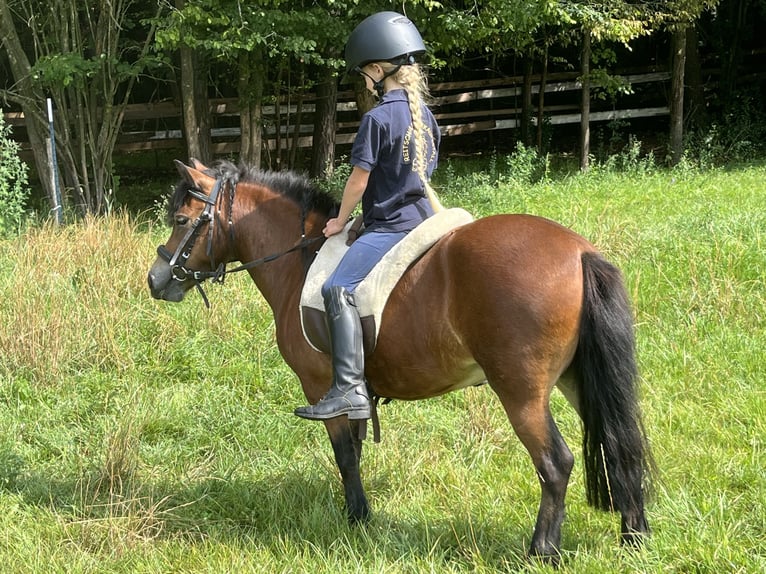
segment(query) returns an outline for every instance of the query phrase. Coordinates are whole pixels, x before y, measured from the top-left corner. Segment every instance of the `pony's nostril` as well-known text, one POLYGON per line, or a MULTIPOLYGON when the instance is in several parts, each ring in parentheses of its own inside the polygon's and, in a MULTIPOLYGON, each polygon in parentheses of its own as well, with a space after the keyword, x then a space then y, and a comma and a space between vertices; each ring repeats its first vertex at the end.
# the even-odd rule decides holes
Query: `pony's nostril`
POLYGON ((153 273, 149 272, 147 276, 147 281, 149 289, 153 297, 158 298, 162 290, 157 286, 157 282, 156 278, 153 273))

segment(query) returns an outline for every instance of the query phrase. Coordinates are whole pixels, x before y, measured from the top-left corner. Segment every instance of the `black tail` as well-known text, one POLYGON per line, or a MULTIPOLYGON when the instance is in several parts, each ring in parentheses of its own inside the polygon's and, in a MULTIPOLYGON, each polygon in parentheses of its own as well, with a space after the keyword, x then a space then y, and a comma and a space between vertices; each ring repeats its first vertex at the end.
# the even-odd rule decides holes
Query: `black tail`
POLYGON ((638 370, 636 360, 633 317, 628 296, 619 270, 596 253, 585 253, 582 257, 584 284, 583 308, 576 362, 580 375, 579 402, 584 427, 583 448, 588 503, 595 507, 629 513, 639 512, 643 517, 644 487, 651 465, 637 397, 638 370))

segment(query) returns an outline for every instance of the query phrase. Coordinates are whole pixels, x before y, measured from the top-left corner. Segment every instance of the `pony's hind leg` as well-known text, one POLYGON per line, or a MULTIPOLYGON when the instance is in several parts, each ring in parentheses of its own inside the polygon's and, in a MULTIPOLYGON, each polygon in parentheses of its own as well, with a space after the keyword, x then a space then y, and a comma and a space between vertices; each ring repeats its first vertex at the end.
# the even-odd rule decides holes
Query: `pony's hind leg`
POLYGON ((650 531, 643 507, 638 508, 622 512, 621 523, 621 543, 626 546, 631 547, 640 547, 643 543, 650 531))
POLYGON ((574 462, 574 457, 562 437, 551 415, 547 400, 510 401, 501 397, 504 406, 515 432, 528 451, 535 467, 541 487, 541 501, 529 552, 530 556, 539 557, 554 564, 558 564, 562 524, 565 516, 565 498, 569 479, 574 462))

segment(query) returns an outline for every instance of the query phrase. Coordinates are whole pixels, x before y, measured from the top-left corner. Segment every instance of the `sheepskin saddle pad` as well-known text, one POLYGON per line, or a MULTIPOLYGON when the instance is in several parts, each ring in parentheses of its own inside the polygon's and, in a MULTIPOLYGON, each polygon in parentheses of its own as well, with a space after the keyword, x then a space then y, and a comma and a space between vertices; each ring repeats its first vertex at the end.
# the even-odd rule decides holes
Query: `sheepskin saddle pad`
MULTIPOLYGON (((465 210, 458 208, 450 208, 438 212, 418 226, 388 252, 354 292, 355 301, 362 321, 365 353, 370 354, 374 349, 378 334, 383 310, 391 292, 400 278, 410 266, 442 237, 456 228, 473 221, 473 217, 465 210)), ((349 232, 354 235, 353 222, 349 222, 344 231, 327 239, 309 268, 300 299, 300 313, 302 330, 307 341, 315 350, 325 353, 331 352, 329 335, 326 322, 321 287, 336 267, 349 247, 349 232)))

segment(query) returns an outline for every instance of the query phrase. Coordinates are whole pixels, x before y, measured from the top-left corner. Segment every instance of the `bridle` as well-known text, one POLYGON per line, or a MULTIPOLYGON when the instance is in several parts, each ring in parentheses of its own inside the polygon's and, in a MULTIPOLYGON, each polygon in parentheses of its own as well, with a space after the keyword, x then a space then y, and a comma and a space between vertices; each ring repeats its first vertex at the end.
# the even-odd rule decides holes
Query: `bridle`
MULTIPOLYGON (((226 275, 247 270, 272 261, 293 252, 306 249, 310 245, 324 239, 323 235, 306 239, 305 230, 306 209, 302 207, 301 222, 301 241, 287 250, 246 263, 230 270, 226 270, 226 262, 221 262, 217 267, 213 258, 213 247, 215 222, 219 219, 220 211, 218 207, 221 202, 219 197, 224 186, 228 183, 230 189, 228 211, 228 225, 230 236, 234 238, 234 227, 232 219, 232 210, 233 200, 236 189, 236 183, 225 177, 218 177, 209 196, 196 189, 189 189, 186 193, 206 204, 202 212, 194 221, 173 254, 163 245, 158 246, 157 255, 169 264, 173 280, 181 282, 192 280, 207 307, 210 307, 209 301, 202 287, 202 283, 208 279, 215 283, 223 283, 226 275), (206 271, 189 269, 186 264, 205 224, 208 224, 208 236, 206 254, 211 261, 211 271, 206 271)), ((305 250, 303 260, 307 260, 305 250)))

